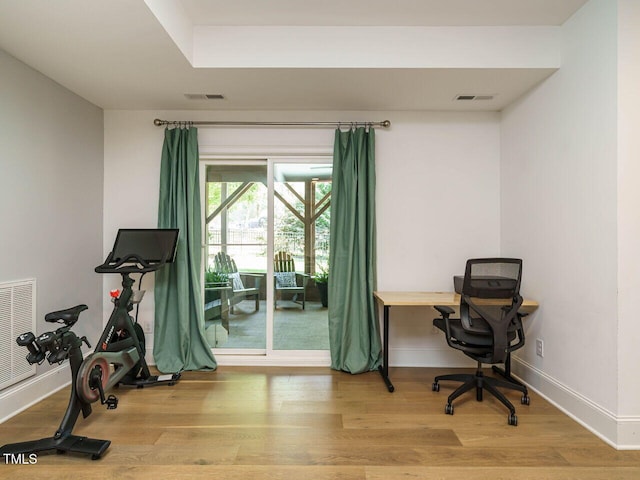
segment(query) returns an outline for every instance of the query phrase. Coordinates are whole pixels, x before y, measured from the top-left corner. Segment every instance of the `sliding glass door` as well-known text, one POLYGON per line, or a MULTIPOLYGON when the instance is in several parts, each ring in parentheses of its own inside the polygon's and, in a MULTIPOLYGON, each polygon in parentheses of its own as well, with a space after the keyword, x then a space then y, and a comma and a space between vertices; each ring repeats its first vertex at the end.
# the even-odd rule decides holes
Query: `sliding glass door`
POLYGON ((265 311, 267 260, 267 223, 268 219, 267 196, 267 166, 258 164, 222 165, 207 165, 205 172, 205 250, 204 282, 205 334, 211 347, 262 352, 266 350, 266 318, 265 311))
POLYGON ((217 355, 295 355, 299 358, 328 351, 327 300, 325 296, 328 257, 331 179, 331 164, 329 158, 303 162, 293 159, 266 159, 242 161, 218 160, 203 164, 203 187, 205 207, 205 232, 204 299, 206 338, 217 355))
POLYGON ((275 163, 274 168, 274 248, 275 252, 274 269, 275 300, 274 319, 274 350, 328 350, 329 344, 327 313, 327 305, 322 303, 319 288, 325 287, 316 275, 328 268, 329 225, 331 181, 331 164, 275 163))

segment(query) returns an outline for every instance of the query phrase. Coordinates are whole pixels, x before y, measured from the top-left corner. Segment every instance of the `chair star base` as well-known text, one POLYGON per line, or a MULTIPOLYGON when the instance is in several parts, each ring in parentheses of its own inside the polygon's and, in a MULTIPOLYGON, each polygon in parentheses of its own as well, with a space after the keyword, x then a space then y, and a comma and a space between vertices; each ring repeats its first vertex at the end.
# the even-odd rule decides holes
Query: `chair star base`
POLYGON ((509 410, 508 423, 510 425, 517 426, 517 418, 514 406, 498 388, 505 388, 519 391, 523 394, 521 398, 521 403, 525 405, 529 405, 530 401, 528 394, 527 388, 521 384, 485 376, 482 370, 480 361, 475 374, 451 374, 436 376, 432 385, 432 390, 436 392, 440 390, 440 381, 454 381, 463 383, 448 397, 445 413, 453 415, 454 411, 453 404, 454 400, 471 389, 476 388, 476 401, 483 401, 483 393, 485 390, 496 398, 509 410))

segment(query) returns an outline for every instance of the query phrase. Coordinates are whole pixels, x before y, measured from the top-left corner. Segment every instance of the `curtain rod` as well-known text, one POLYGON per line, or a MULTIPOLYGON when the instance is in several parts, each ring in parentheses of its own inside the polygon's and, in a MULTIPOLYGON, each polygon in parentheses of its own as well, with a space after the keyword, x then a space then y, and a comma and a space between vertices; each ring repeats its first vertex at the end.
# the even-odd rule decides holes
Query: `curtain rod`
POLYGON ((312 127, 334 127, 338 128, 344 126, 363 126, 388 128, 392 123, 388 120, 377 122, 288 122, 268 122, 246 121, 173 121, 154 119, 154 125, 159 126, 167 125, 180 126, 289 126, 312 127))

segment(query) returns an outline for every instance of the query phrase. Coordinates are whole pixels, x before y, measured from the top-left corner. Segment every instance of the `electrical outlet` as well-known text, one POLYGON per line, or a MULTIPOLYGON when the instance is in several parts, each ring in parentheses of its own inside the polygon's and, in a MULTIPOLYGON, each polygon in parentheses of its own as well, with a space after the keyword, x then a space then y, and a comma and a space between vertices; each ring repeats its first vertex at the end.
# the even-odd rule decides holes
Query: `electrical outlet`
POLYGON ((536 339, 536 353, 539 357, 543 357, 544 355, 544 349, 543 340, 541 339, 536 339))

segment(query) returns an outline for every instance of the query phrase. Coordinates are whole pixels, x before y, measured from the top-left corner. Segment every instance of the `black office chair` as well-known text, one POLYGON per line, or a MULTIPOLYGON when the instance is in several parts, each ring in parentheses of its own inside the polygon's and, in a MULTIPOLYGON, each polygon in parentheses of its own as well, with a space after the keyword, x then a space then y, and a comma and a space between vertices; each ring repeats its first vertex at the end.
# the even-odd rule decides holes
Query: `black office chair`
POLYGON ((478 362, 475 374, 457 374, 436 376, 431 390, 438 392, 440 388, 439 382, 448 380, 463 382, 448 398, 445 413, 454 415, 453 400, 475 387, 477 401, 482 401, 483 390, 488 391, 509 409, 508 424, 517 426, 517 418, 514 406, 496 387, 516 390, 522 392, 521 403, 529 406, 530 400, 526 386, 509 376, 510 354, 524 345, 525 339, 522 323, 522 314, 517 311, 524 300, 519 293, 522 265, 522 261, 518 259, 500 258, 488 258, 484 259, 471 259, 467 261, 461 292, 460 311, 460 319, 449 318, 455 311, 448 306, 434 306, 443 317, 434 319, 433 325, 444 332, 449 346, 462 351, 466 355, 478 362), (482 364, 500 364, 504 363, 507 371, 504 380, 483 376, 482 364))

